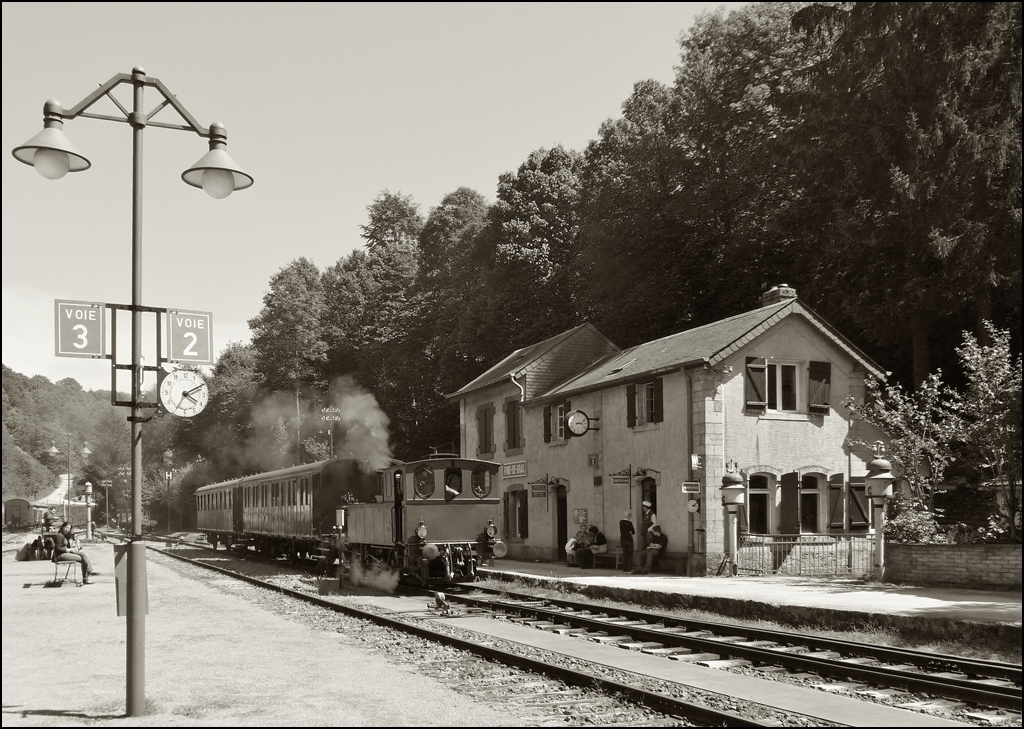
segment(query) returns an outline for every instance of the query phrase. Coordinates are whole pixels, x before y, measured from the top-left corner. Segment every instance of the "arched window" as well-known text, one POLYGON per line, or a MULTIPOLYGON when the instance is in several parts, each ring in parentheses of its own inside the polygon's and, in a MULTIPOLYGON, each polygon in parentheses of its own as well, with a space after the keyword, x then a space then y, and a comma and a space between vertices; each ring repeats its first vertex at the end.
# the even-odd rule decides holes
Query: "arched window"
POLYGON ((823 531, 821 527, 821 510, 823 501, 821 497, 821 485, 824 479, 816 474, 805 474, 801 477, 800 500, 800 533, 819 533, 823 531))
POLYGON ((771 496, 771 476, 763 474, 755 474, 748 477, 748 496, 747 500, 748 522, 748 529, 751 534, 770 534, 773 521, 772 516, 774 505, 771 496))

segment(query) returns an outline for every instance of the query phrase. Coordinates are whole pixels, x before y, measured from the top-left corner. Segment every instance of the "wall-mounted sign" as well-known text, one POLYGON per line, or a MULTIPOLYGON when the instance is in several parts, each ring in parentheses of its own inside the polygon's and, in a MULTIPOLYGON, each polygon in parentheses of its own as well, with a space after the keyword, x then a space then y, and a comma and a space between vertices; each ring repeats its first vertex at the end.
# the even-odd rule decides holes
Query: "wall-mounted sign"
POLYGON ((502 478, 516 478, 525 477, 527 474, 527 465, 525 461, 521 461, 502 464, 502 478))
POLYGON ((612 475, 612 481, 613 485, 619 485, 628 486, 630 483, 630 476, 624 476, 612 475))
POLYGON ((694 469, 704 469, 703 456, 698 454, 691 454, 691 467, 694 469))
POLYGON ((532 484, 531 487, 531 497, 546 497, 548 492, 547 484, 532 484))
POLYGON ((699 481, 684 481, 681 485, 681 493, 686 494, 699 494, 701 489, 701 485, 699 481))
POLYGON ((587 524, 588 520, 587 509, 574 509, 573 514, 574 524, 587 524))

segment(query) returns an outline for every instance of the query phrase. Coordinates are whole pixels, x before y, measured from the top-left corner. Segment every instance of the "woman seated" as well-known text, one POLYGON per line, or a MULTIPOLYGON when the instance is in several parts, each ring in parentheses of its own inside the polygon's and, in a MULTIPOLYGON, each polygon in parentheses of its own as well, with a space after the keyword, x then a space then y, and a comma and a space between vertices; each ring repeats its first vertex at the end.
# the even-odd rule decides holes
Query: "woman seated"
POLYGON ((589 569, 594 566, 596 555, 607 553, 608 549, 607 541, 605 535, 600 531, 596 525, 589 526, 590 545, 579 554, 577 560, 581 568, 589 569))
POLYGON ((71 523, 65 520, 54 537, 54 554, 53 561, 58 562, 79 562, 81 566, 83 584, 90 584, 89 577, 99 574, 92 567, 91 562, 87 554, 75 546, 75 539, 71 523))

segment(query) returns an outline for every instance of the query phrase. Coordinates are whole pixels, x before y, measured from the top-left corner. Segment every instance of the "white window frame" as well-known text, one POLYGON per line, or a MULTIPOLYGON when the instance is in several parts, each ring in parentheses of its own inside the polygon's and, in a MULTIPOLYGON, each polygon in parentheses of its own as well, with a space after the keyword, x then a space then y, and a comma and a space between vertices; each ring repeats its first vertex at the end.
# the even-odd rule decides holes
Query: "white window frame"
POLYGON ((563 441, 567 439, 565 424, 565 420, 567 414, 564 403, 557 405, 556 427, 557 437, 558 440, 563 441))
POLYGON ((654 422, 651 417, 654 411, 655 383, 653 381, 637 384, 635 392, 635 426, 637 427, 649 424, 654 422))
POLYGON ((801 363, 789 361, 771 361, 767 363, 766 378, 766 396, 768 401, 767 410, 772 412, 795 413, 802 412, 807 409, 803 406, 803 397, 801 393, 801 372, 807 369, 801 363), (783 385, 782 368, 792 368, 793 374, 793 408, 780 407, 783 403, 783 385), (776 407, 770 406, 774 397, 776 407), (773 378, 775 387, 773 393, 772 382, 773 378))

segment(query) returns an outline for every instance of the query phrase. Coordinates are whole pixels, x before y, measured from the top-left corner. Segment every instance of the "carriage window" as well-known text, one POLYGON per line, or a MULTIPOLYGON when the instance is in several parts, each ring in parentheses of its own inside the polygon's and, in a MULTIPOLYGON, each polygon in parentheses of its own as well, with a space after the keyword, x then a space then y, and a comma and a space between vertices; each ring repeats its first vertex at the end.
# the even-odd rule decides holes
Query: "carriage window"
POLYGON ((473 494, 479 498, 484 498, 490 495, 492 487, 490 470, 485 466, 478 466, 473 470, 472 475, 471 487, 473 494))
POLYGON ((462 493, 463 486, 461 469, 455 468, 450 468, 445 470, 445 484, 444 495, 445 501, 450 501, 462 493))
POLYGON ((417 467, 414 473, 414 486, 416 495, 420 498, 426 499, 433 495, 435 489, 434 478, 434 471, 430 466, 424 465, 417 467))

